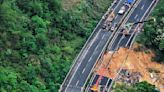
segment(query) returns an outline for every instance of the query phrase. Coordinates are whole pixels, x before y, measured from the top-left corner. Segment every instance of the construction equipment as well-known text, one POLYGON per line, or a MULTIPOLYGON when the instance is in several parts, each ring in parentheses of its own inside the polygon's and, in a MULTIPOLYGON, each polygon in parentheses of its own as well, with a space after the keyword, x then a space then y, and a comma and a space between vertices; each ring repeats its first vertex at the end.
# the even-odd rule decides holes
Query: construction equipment
POLYGON ((112 11, 111 14, 110 13, 106 21, 106 22, 110 21, 108 22, 112 22, 115 17, 114 11, 112 11))
POLYGON ((135 24, 133 23, 129 23, 125 25, 124 26, 122 29, 124 35, 127 36, 129 34, 130 28, 135 24))
MULTIPOLYGON (((148 20, 140 21, 138 21, 134 23, 127 23, 127 24, 122 27, 124 28, 121 29, 123 33, 125 36, 129 35, 129 31, 130 31, 132 26, 138 24, 139 24, 139 25, 143 23, 153 21, 151 22, 156 22, 156 19, 154 17, 150 17, 148 20)), ((137 31, 139 30, 138 28, 137 31)), ((142 31, 143 31, 143 30, 142 29, 142 31)))
POLYGON ((103 30, 108 31, 110 28, 112 23, 111 23, 115 17, 114 11, 112 11, 109 15, 108 17, 107 15, 107 18, 105 22, 102 27, 102 29, 105 29, 103 30))
POLYGON ((95 92, 99 92, 99 87, 100 89, 99 85, 100 86, 99 84, 103 78, 103 76, 105 69, 102 69, 100 73, 100 75, 96 82, 91 88, 92 91, 95 92))
POLYGON ((96 84, 94 84, 91 88, 92 91, 97 92, 98 92, 99 88, 98 90, 99 86, 99 83, 102 79, 103 76, 101 74, 100 76, 96 82, 96 84))

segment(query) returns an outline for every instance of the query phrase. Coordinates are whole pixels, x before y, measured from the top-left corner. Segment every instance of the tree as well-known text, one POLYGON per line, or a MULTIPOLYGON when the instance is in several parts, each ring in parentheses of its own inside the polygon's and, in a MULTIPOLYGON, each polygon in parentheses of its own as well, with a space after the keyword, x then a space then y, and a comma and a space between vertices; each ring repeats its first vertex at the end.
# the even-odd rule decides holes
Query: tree
POLYGON ((113 88, 113 91, 116 92, 159 92, 154 85, 152 85, 145 81, 141 82, 135 84, 131 86, 127 85, 123 83, 116 83, 113 88))
POLYGON ((138 92, 135 90, 137 89, 131 86, 128 86, 128 85, 121 83, 123 84, 115 84, 113 89, 111 89, 115 92, 138 92))
POLYGON ((138 83, 133 86, 137 88, 137 92, 159 92, 159 91, 155 89, 157 88, 153 85, 152 85, 145 81, 138 83))
MULTIPOLYGON (((56 92, 59 88, 59 84, 61 84, 70 68, 70 66, 77 53, 79 52, 85 42, 85 41, 90 34, 101 17, 101 14, 108 8, 104 8, 110 5, 105 3, 101 0, 100 2, 94 1, 94 5, 99 5, 101 1, 101 9, 99 12, 87 3, 89 2, 81 1, 76 5, 72 7, 72 9, 67 11, 63 9, 62 0, 0 0, 0 26, 1 24, 0 30, 0 91, 19 92, 51 92, 49 91, 56 92)), ((110 0, 106 0, 106 2, 110 3, 110 0)))
POLYGON ((139 36, 139 38, 138 42, 142 44, 148 48, 152 49, 155 53, 156 56, 152 59, 159 62, 163 62, 164 60, 164 44, 163 46, 164 42, 164 32, 163 28, 164 24, 164 18, 162 13, 160 12, 164 10, 163 6, 162 6, 164 3, 164 1, 160 1, 159 0, 160 4, 158 4, 156 9, 154 10, 153 14, 152 14, 155 19, 156 17, 156 22, 150 22, 146 23, 145 28, 144 26, 145 31, 139 36))

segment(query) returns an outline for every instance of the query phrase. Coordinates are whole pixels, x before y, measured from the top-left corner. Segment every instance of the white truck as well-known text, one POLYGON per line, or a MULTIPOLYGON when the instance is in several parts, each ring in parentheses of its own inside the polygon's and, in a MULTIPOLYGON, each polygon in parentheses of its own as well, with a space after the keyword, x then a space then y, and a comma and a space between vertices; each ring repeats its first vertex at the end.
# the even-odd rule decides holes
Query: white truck
POLYGON ((126 10, 125 6, 122 6, 118 13, 119 14, 121 15, 124 14, 125 10, 126 10))

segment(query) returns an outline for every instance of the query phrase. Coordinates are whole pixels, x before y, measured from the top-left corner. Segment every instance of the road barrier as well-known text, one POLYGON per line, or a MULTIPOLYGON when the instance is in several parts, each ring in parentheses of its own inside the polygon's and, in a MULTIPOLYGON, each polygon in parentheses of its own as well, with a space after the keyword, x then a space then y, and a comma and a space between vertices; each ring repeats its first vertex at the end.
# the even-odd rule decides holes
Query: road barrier
MULTIPOLYGON (((110 37, 105 45, 103 49, 98 57, 98 59, 97 58, 96 62, 93 67, 91 71, 93 71, 93 70, 99 58, 102 54, 103 53, 105 52, 106 48, 108 45, 108 44, 113 36, 116 32, 116 31, 112 33, 112 37, 111 35, 110 37)), ((129 10, 128 8, 128 12, 126 12, 126 13, 121 20, 121 22, 120 23, 125 19, 126 15, 130 12, 133 7, 132 6, 129 10)), ((88 76, 87 81, 88 79, 91 75, 91 72, 88 76)), ((83 88, 82 86, 83 90, 85 90, 84 86, 83 88)), ((133 5, 137 2, 135 0, 135 3, 133 5)), ((86 85, 86 81, 85 84, 83 85, 86 85)), ((118 24, 120 25, 122 24, 118 24)), ((116 30, 117 30, 117 29, 116 28, 116 30)))
MULTIPOLYGON (((69 72, 67 73, 66 78, 64 80, 61 86, 60 86, 59 92, 61 92, 63 85, 65 88, 64 83, 65 83, 68 76, 76 63, 79 63, 77 62, 77 59, 79 59, 79 56, 83 53, 84 49, 87 47, 87 44, 89 43, 89 41, 91 41, 91 38, 94 37, 93 35, 95 35, 97 32, 101 30, 97 30, 101 23, 103 22, 103 18, 101 18, 101 20, 98 23, 95 28, 94 31, 91 33, 90 37, 88 39, 84 45, 79 54, 76 57, 73 62, 72 65, 71 65, 72 67, 70 68, 69 72), (97 31, 96 31, 97 30, 97 31)), ((105 16, 111 9, 113 5, 108 8, 107 12, 103 16, 105 16)))

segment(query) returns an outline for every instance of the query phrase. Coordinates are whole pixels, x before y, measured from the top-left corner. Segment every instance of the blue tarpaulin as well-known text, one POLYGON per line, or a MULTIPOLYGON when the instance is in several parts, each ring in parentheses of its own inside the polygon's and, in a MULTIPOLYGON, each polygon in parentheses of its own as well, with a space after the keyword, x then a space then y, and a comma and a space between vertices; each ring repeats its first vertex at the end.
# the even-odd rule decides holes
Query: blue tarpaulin
POLYGON ((127 0, 128 3, 132 3, 134 1, 132 0, 127 0))

